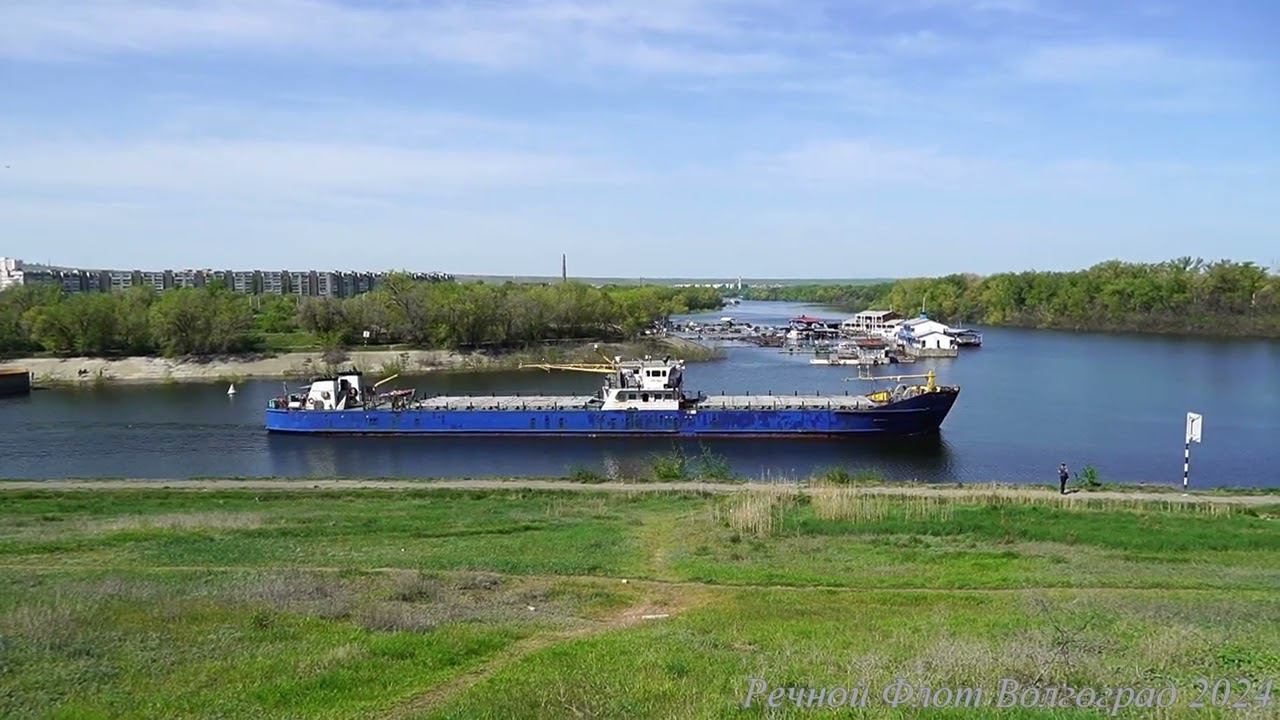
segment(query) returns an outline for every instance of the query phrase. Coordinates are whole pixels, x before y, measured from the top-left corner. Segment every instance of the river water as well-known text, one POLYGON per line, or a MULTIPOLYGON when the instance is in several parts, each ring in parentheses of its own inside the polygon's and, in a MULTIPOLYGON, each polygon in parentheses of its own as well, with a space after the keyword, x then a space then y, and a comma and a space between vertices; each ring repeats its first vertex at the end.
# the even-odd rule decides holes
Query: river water
MULTIPOLYGON (((889 441, 883 439, 723 440, 681 443, 686 456, 710 453, 727 458, 737 474, 751 478, 796 478, 829 466, 874 469, 889 478, 928 481, 1056 482, 1056 465, 1064 460, 1074 470, 1093 464, 1103 481, 1181 483, 1185 413, 1192 410, 1204 414, 1204 442, 1192 449, 1192 485, 1280 487, 1280 341, 1238 341, 984 328, 985 345, 952 358, 899 366, 911 374, 935 368, 940 382, 962 386, 961 396, 938 436, 889 441)), ((0 400, 0 478, 100 477, 171 478, 201 476, 427 476, 562 475, 578 467, 613 476, 645 473, 655 454, 672 452, 673 441, 660 439, 313 437, 269 435, 262 429, 264 402, 282 391, 280 381, 248 381, 230 398, 224 384, 182 384, 37 391, 28 397, 0 400)), ((709 393, 859 392, 868 389, 857 381, 844 381, 856 368, 810 366, 806 355, 784 355, 773 348, 727 348, 724 360, 688 366, 685 387, 709 393)), ((597 378, 586 374, 517 371, 485 374, 439 374, 413 378, 411 383, 426 393, 593 393, 597 378)), ((828 308, 790 303, 748 303, 704 316, 730 315, 750 322, 780 322, 799 313, 838 318, 828 308)))

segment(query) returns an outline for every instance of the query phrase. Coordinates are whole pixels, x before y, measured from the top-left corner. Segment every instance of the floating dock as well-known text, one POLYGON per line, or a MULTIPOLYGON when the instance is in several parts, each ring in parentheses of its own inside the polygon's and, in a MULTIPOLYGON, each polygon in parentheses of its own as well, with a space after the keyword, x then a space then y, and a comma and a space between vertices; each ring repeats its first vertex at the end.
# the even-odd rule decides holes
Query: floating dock
POLYGON ((31 375, 26 369, 15 367, 0 367, 0 397, 30 394, 31 388, 31 375))

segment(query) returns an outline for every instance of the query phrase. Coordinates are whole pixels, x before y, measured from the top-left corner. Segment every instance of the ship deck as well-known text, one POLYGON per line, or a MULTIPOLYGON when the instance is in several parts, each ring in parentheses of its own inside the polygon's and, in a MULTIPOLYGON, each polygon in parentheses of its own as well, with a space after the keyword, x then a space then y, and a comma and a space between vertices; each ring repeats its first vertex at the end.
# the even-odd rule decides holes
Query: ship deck
MULTIPOLYGON (((599 409, 599 400, 594 396, 551 396, 497 395, 493 396, 439 396, 420 399, 411 404, 412 409, 431 411, 487 410, 534 411, 599 409)), ((870 409, 879 406, 864 396, 835 395, 720 395, 706 397, 685 407, 700 410, 829 410, 846 411, 870 409)))
POLYGON ((864 410, 878 406, 864 396, 829 395, 721 395, 707 397, 697 404, 697 409, 716 410, 737 410, 742 409, 761 410, 864 410))
POLYGON ((417 400, 412 405, 413 409, 441 411, 450 410, 582 410, 587 408, 588 404, 598 399, 594 396, 540 396, 496 395, 494 396, 438 396, 417 400))

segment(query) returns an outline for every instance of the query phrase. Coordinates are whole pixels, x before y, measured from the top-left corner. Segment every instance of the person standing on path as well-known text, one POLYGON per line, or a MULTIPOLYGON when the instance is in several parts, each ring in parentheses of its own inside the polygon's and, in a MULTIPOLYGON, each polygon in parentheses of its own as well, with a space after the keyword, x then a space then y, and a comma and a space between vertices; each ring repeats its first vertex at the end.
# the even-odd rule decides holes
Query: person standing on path
POLYGON ((1066 493, 1066 488, 1069 477, 1069 472, 1066 463, 1064 462, 1059 465, 1058 469, 1060 484, 1060 494, 1065 495, 1066 493))

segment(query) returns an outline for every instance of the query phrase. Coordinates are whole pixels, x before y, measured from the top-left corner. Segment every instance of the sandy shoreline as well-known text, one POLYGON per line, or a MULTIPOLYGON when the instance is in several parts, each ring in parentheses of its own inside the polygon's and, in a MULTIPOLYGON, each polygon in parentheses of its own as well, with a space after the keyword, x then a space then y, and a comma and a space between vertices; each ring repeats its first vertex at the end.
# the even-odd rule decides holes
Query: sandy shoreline
MULTIPOLYGON (((194 358, 134 357, 116 358, 71 357, 67 358, 24 358, 0 362, 0 368, 21 367, 32 373, 35 384, 83 384, 128 382, 147 383, 191 381, 236 380, 246 378, 306 377, 324 373, 332 367, 321 352, 292 352, 272 355, 235 355, 194 358)), ((377 373, 385 369, 414 373, 438 370, 506 366, 504 357, 479 354, 465 354, 442 350, 378 350, 374 351, 349 351, 341 367, 354 366, 366 372, 377 373)))
MULTIPOLYGON (((32 357, 0 361, 0 369, 21 368, 31 372, 34 386, 45 385, 115 383, 159 383, 193 381, 236 381, 249 378, 307 378, 328 374, 338 368, 354 367, 367 373, 381 375, 397 372, 416 374, 447 370, 495 370, 515 367, 521 359, 535 360, 529 353, 491 353, 442 350, 352 350, 344 352, 342 361, 332 365, 321 351, 246 354, 172 358, 145 356, 114 358, 86 357, 32 357)), ((708 352, 707 348, 691 341, 675 338, 664 338, 659 341, 680 356, 708 352)), ((628 355, 645 351, 635 344, 609 344, 608 349, 628 355)), ((578 346, 562 346, 555 349, 562 352, 592 353, 592 342, 578 346)))

